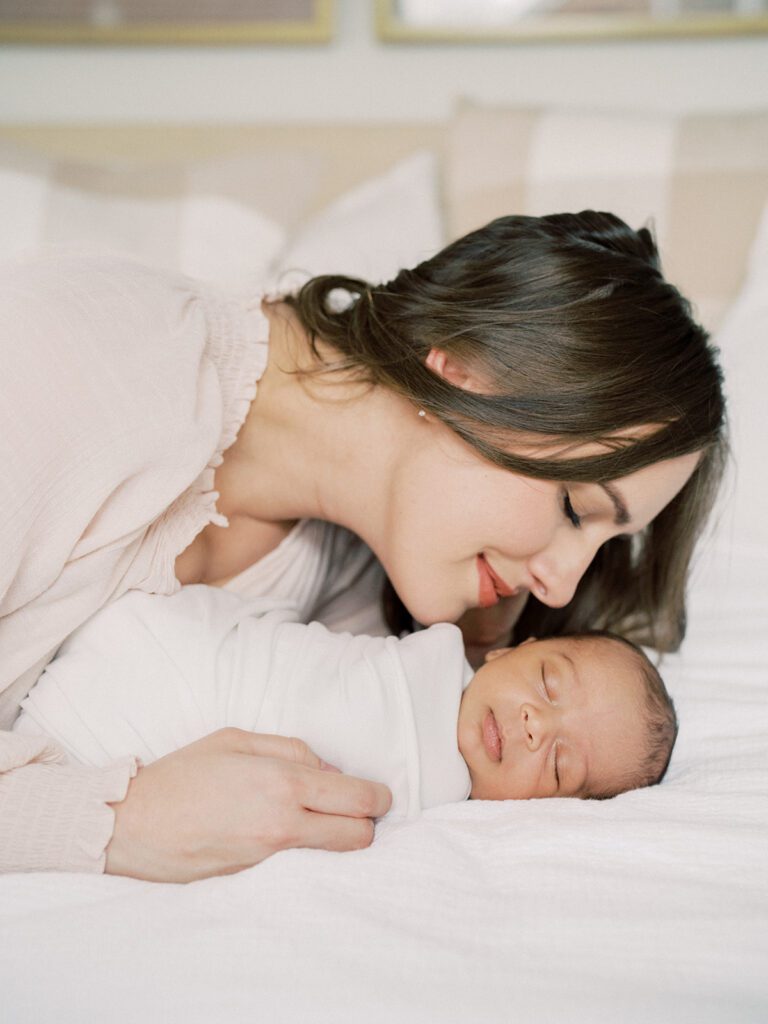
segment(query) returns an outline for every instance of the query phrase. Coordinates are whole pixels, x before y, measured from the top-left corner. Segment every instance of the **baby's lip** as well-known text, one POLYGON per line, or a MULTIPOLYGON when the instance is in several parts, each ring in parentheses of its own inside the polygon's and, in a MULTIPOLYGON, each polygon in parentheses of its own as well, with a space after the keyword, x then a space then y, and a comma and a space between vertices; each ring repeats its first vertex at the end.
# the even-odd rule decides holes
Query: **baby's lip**
POLYGON ((503 741, 500 729, 492 710, 489 709, 483 719, 481 725, 481 733, 484 746, 491 760, 496 762, 500 762, 502 758, 503 746, 503 741))

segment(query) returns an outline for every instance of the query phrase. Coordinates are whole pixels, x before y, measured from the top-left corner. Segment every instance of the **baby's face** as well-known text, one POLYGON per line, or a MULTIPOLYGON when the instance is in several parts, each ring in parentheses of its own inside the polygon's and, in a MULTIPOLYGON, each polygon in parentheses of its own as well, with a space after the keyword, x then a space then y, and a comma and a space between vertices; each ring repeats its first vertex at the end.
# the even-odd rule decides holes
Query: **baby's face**
POLYGON ((642 675, 632 652, 606 638, 555 639, 529 641, 516 648, 492 652, 463 693, 458 722, 458 746, 468 766, 472 783, 472 799, 515 799, 580 796, 609 789, 635 774, 645 752, 642 675))

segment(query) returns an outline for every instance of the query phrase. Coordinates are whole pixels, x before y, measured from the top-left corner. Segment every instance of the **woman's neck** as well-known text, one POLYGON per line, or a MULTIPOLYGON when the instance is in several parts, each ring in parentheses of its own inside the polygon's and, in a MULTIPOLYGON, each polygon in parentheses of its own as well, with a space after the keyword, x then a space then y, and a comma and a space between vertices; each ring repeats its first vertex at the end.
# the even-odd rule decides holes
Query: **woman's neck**
POLYGON ((369 387, 331 375, 307 378, 294 371, 310 369, 317 364, 297 317, 290 308, 282 304, 264 307, 270 319, 269 361, 244 424, 215 477, 220 496, 218 507, 225 515, 242 515, 256 520, 273 522, 316 517, 342 525, 365 537, 380 535, 386 521, 389 486, 410 431, 409 423, 417 424, 411 404, 382 387, 369 387))

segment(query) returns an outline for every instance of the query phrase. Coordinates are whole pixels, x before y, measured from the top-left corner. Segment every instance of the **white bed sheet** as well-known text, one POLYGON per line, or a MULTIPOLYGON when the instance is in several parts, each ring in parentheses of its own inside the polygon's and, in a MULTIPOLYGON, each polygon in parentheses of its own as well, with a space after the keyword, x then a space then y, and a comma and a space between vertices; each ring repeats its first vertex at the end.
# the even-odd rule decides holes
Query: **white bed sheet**
POLYGON ((663 669, 683 724, 668 778, 661 787, 626 794, 608 803, 554 800, 491 804, 472 803, 433 809, 413 824, 383 824, 371 849, 346 855, 292 850, 241 874, 180 887, 107 877, 48 874, 0 876, 0 1016, 4 1022, 201 1022, 384 1022, 634 1024, 677 1022, 751 1024, 768 1021, 768 562, 764 435, 768 348, 768 227, 763 233, 761 283, 754 280, 722 334, 731 380, 741 475, 735 501, 725 511, 719 540, 698 568, 691 600, 689 636, 681 654, 667 659, 663 669))
POLYGON ((373 848, 348 855, 293 850, 239 875, 175 887, 97 876, 19 875, 0 878, 2 936, 1 987, 5 1022, 184 1021, 452 1022, 762 1022, 768 1017, 768 716, 765 643, 767 559, 748 549, 699 574, 690 641, 683 656, 669 659, 665 671, 684 725, 668 780, 662 786, 604 802, 561 800, 453 805, 428 812, 415 824, 380 826, 373 848))

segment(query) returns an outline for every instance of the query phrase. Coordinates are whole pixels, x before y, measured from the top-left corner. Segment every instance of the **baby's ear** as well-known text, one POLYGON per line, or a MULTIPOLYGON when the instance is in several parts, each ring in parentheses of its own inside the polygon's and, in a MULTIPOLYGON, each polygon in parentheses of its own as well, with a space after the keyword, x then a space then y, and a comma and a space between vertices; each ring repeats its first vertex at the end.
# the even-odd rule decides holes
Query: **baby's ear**
POLYGON ((498 657, 508 653, 513 649, 508 647, 493 649, 487 652, 485 656, 485 662, 489 662, 496 659, 498 657))

